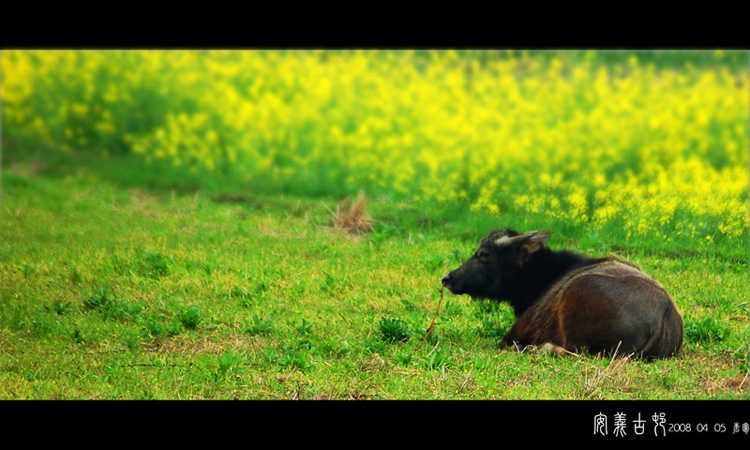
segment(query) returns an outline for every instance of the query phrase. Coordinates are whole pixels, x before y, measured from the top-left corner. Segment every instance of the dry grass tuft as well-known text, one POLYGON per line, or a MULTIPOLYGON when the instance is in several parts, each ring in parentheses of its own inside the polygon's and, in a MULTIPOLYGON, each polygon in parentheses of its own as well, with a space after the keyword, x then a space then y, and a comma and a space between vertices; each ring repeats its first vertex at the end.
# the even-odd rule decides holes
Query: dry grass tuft
POLYGON ((701 381, 701 389, 713 396, 718 392, 730 392, 741 393, 750 391, 750 381, 748 378, 750 372, 749 370, 746 374, 732 377, 722 377, 706 374, 701 381))
POLYGON ((349 197, 345 198, 341 201, 333 215, 332 226, 335 228, 340 229, 348 233, 359 234, 372 231, 372 220, 367 211, 366 206, 366 199, 363 193, 360 192, 355 200, 352 203, 349 197))
POLYGON ((618 352, 621 342, 615 350, 606 369, 595 368, 590 376, 587 367, 584 372, 583 397, 589 399, 603 399, 605 395, 602 388, 607 382, 614 383, 622 387, 629 384, 629 379, 627 381, 624 369, 631 359, 632 355, 622 355, 618 358, 618 352))

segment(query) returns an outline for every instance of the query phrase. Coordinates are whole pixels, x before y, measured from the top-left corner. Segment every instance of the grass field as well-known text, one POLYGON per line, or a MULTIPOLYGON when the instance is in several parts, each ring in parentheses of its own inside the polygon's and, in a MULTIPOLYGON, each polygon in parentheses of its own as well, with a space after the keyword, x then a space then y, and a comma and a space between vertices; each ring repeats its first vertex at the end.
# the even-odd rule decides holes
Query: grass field
POLYGON ((328 226, 340 197, 300 197, 243 190, 230 185, 215 189, 176 187, 135 158, 96 160, 86 157, 66 163, 5 151, 0 222, 0 399, 236 398, 249 399, 731 399, 750 398, 747 376, 749 278, 747 249, 731 247, 660 247, 650 240, 614 241, 579 228, 552 230, 551 248, 569 248, 596 254, 616 253, 633 261, 661 282, 673 297, 685 321, 685 345, 679 357, 652 362, 603 359, 591 356, 560 358, 541 353, 500 349, 497 342, 514 320, 510 307, 446 294, 436 328, 426 346, 415 352, 436 307, 441 276, 469 256, 481 238, 492 228, 525 225, 523 217, 466 214, 374 199, 369 204, 375 231, 355 237, 328 226))
POLYGON ((189 398, 318 399, 620 399, 749 399, 750 301, 748 180, 750 54, 746 51, 315 51, 61 51, 5 50, 1 52, 0 128, 0 398, 29 399, 189 398), (650 363, 590 356, 557 358, 543 353, 500 348, 497 343, 515 320, 510 306, 447 294, 433 333, 425 346, 417 349, 437 307, 441 277, 469 257, 490 230, 505 227, 552 232, 550 247, 627 258, 661 282, 674 299, 685 323, 685 344, 679 357, 650 363), (374 229, 353 235, 330 226, 340 200, 364 192, 374 229))

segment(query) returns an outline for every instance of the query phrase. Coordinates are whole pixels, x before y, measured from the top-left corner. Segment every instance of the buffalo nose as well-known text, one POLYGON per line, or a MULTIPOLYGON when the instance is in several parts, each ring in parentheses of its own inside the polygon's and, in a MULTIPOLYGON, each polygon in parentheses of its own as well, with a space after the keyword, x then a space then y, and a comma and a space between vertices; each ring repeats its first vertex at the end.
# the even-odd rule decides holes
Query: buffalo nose
POLYGON ((450 274, 449 274, 442 278, 442 284, 443 286, 447 286, 450 282, 451 281, 451 277, 450 274))

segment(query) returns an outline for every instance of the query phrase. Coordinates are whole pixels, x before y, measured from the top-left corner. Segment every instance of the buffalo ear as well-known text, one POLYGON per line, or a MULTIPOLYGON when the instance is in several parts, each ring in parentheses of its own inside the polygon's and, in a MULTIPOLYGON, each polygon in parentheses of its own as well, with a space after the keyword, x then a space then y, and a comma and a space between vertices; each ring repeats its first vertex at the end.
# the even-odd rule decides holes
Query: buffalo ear
POLYGON ((550 236, 550 232, 543 232, 533 231, 526 234, 521 244, 521 247, 527 255, 529 255, 541 249, 544 245, 546 241, 550 236))

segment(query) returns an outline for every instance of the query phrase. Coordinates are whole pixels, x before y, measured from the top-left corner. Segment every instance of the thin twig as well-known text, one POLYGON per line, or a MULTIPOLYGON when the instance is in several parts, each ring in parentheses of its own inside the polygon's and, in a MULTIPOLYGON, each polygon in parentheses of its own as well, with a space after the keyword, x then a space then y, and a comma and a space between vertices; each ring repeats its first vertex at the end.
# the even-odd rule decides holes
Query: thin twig
POLYGON ((437 319, 442 303, 444 290, 444 286, 441 286, 440 297, 436 311, 430 324, 422 341, 415 350, 415 352, 420 350, 432 332, 434 327, 435 321, 437 319))
POLYGON ((579 354, 568 350, 563 347, 558 347, 560 348, 566 353, 572 355, 576 357, 581 357, 581 355, 579 354))
POLYGON ((609 368, 616 357, 618 351, 621 345, 622 341, 620 340, 618 343, 617 347, 616 347, 609 364, 607 368, 609 368))
POLYGON ((742 381, 739 386, 739 390, 741 391, 743 387, 744 384, 748 378, 748 377, 750 374, 750 367, 746 372, 742 381))
POLYGON ((459 393, 462 393, 465 388, 465 387, 469 380, 473 369, 470 369, 466 376, 465 377, 459 388, 459 393))
POLYGON ((440 342, 436 343, 434 347, 432 349, 425 357, 428 357, 435 351, 439 344, 439 343, 440 342))

